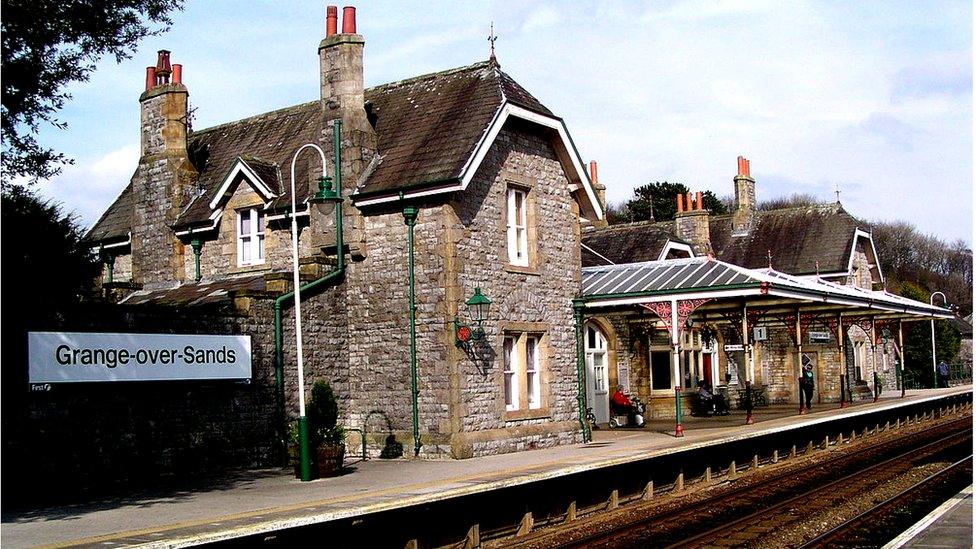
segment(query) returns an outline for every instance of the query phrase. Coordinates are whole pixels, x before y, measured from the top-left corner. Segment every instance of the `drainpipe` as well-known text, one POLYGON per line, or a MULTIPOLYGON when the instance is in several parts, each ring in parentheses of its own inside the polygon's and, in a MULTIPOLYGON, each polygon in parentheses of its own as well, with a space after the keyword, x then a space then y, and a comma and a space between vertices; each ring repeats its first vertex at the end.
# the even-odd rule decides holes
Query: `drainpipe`
POLYGON ((408 263, 408 302, 410 345, 411 385, 412 405, 412 417, 415 458, 419 455, 421 445, 419 429, 418 395, 419 395, 418 384, 416 346, 416 316, 415 293, 414 248, 414 229, 418 213, 418 208, 411 206, 406 206, 403 210, 404 221, 408 228, 407 239, 408 263))
MULTIPOLYGON (((335 203, 336 249, 336 267, 322 277, 299 287, 303 298, 308 291, 340 279, 344 274, 345 267, 344 260, 344 249, 342 223, 342 206, 340 138, 341 122, 337 119, 334 124, 333 148, 334 156, 334 171, 333 184, 338 199, 335 203)), ((276 388, 276 404, 279 421, 279 432, 280 442, 284 447, 286 416, 284 406, 284 369, 283 344, 282 311, 284 303, 294 298, 294 290, 275 299, 273 307, 274 311, 275 378, 276 388)))
POLYGON ((582 432, 583 442, 587 443, 591 441, 591 435, 588 424, 586 420, 585 403, 584 362, 585 357, 583 340, 583 301, 578 299, 573 299, 573 305, 575 326, 577 369, 578 397, 578 414, 582 432))
POLYGON ((201 260, 202 242, 199 238, 195 238, 191 240, 191 246, 194 254, 195 260, 195 281, 198 282, 201 280, 201 260))

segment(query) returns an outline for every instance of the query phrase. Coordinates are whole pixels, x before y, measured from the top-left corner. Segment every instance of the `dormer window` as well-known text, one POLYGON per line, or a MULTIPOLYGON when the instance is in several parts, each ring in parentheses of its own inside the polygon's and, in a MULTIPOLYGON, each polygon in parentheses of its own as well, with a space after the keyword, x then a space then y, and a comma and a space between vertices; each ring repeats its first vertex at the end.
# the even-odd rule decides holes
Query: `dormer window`
POLYGON ((262 264, 265 262, 264 244, 265 232, 265 215, 257 208, 238 210, 237 235, 237 249, 238 267, 262 264))

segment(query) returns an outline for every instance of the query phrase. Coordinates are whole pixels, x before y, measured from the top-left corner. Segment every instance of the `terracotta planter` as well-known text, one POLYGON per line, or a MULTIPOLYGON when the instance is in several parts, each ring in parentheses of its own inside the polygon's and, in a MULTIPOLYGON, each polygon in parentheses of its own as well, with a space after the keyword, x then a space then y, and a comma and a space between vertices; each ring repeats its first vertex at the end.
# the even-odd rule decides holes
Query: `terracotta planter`
POLYGON ((318 473, 320 478, 338 475, 342 468, 345 451, 345 444, 337 445, 321 445, 317 448, 316 453, 318 473))

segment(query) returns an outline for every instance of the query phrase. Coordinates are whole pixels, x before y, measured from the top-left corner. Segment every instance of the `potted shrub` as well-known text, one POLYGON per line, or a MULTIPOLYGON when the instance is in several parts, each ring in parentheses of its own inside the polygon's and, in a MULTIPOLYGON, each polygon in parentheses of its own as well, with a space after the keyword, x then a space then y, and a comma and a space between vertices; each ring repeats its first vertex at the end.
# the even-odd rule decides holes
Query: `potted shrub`
POLYGON ((331 476, 337 474, 342 468, 345 451, 345 432, 343 427, 337 425, 338 415, 338 403, 334 392, 328 382, 320 380, 313 384, 307 415, 310 434, 310 445, 313 449, 313 454, 319 477, 331 476))
POLYGON ((300 467, 300 463, 298 434, 299 430, 297 421, 289 422, 288 439, 288 452, 289 462, 293 465, 296 478, 300 478, 301 474, 300 467))

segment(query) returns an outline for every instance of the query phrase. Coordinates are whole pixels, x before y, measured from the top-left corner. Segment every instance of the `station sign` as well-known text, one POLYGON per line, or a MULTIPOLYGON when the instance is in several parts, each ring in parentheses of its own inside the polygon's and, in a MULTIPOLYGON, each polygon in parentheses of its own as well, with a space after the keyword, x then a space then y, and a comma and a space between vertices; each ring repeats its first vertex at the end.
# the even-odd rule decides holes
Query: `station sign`
POLYGON ((824 332, 810 331, 809 334, 809 338, 811 342, 829 342, 831 339, 831 332, 824 332))
POLYGON ((740 344, 731 344, 723 346, 724 352, 732 352, 743 351, 745 350, 744 345, 740 344))
POLYGON ((29 332, 28 337, 29 359, 29 383, 35 384, 86 382, 250 379, 252 374, 251 343, 250 335, 153 334, 66 332, 29 332))

